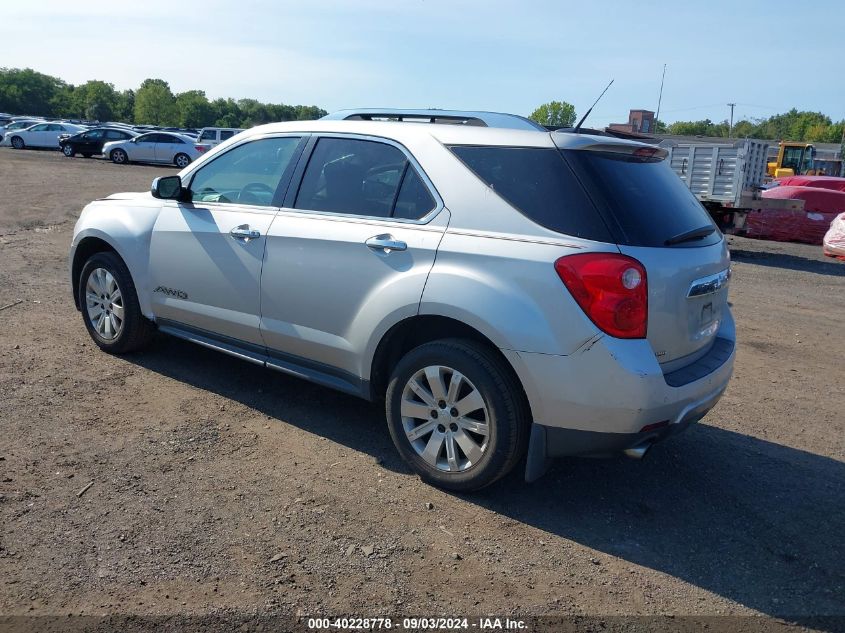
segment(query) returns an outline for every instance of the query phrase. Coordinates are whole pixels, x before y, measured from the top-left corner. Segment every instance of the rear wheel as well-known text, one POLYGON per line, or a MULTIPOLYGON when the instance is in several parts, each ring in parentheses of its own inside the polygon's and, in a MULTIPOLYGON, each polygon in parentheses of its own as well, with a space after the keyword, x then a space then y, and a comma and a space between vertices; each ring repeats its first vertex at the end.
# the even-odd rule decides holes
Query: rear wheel
POLYGON ((67 144, 65 144, 62 148, 62 153, 67 157, 72 157, 75 155, 75 151, 71 145, 67 144))
POLYGON ((527 405, 518 383, 502 360, 484 346, 470 340, 444 339, 419 346, 402 358, 395 368, 388 387, 386 399, 387 419, 391 436, 402 457, 423 480, 433 485, 456 491, 471 491, 489 485, 509 472, 524 454, 527 441, 528 421, 527 405))
POLYGON ((110 159, 116 164, 124 164, 128 163, 128 154, 123 150, 118 148, 111 151, 110 155, 110 159))
POLYGON ((119 354, 141 350, 150 343, 155 331, 154 325, 144 317, 141 312, 134 283, 124 262, 114 252, 101 252, 94 255, 87 261, 80 275, 78 297, 85 326, 94 342, 104 351, 119 354))
POLYGON ((11 144, 13 148, 21 150, 25 148, 25 143, 22 138, 18 136, 14 136, 11 140, 11 144))
POLYGON ((174 162, 177 167, 184 168, 188 166, 191 162, 191 158, 187 155, 183 153, 179 153, 174 157, 174 162))

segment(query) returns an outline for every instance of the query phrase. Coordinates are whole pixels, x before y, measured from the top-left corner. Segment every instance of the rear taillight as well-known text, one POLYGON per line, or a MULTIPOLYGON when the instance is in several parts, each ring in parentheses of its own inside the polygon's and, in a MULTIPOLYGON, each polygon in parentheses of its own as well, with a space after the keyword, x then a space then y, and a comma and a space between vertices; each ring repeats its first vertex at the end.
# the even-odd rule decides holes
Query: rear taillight
POLYGON ((206 146, 200 145, 195 145, 195 149, 200 153, 204 153, 208 148, 206 146))
POLYGON ((646 338, 648 313, 646 270, 640 262, 628 256, 610 253, 585 253, 561 257, 555 263, 555 270, 573 297, 589 318, 604 332, 618 338, 646 338))

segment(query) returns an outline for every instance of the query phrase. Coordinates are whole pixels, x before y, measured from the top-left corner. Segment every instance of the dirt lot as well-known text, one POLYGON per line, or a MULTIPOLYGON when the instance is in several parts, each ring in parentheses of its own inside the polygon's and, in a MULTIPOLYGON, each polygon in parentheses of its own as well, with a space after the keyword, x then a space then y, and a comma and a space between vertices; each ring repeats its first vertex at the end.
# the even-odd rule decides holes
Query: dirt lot
MULTIPOLYGON (((845 318, 845 264, 822 258, 820 248, 731 238, 735 273, 731 292, 740 340, 735 377, 722 402, 697 427, 652 451, 645 460, 572 460, 559 463, 538 483, 526 486, 517 475, 475 496, 456 496, 430 488, 408 473, 393 448, 379 407, 161 335, 151 352, 111 358, 91 344, 70 296, 65 260, 75 219, 85 202, 111 192, 146 189, 154 176, 174 170, 3 149, 0 162, 0 306, 23 301, 0 312, 0 609, 2 615, 294 615, 655 615, 753 615, 793 620, 831 631, 845 620, 812 620, 813 615, 845 616, 845 318)), ((774 625, 758 618, 738 622, 774 625)))

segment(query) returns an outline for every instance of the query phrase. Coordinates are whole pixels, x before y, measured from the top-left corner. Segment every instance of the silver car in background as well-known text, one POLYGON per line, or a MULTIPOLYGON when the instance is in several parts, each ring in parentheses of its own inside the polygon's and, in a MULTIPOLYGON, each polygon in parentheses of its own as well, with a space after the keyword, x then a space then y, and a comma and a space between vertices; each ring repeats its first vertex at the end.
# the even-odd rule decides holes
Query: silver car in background
POLYGON ((117 164, 126 164, 131 162, 171 164, 181 168, 186 167, 209 149, 208 145, 200 144, 194 139, 186 135, 168 132, 150 132, 127 140, 109 142, 104 145, 102 152, 105 157, 117 164))
POLYGON ((478 112, 368 110, 336 113, 328 119, 257 126, 219 145, 177 175, 154 180, 151 193, 117 194, 87 205, 75 227, 69 262, 74 298, 90 336, 105 352, 124 353, 144 349, 156 330, 366 399, 384 402, 388 429, 400 455, 427 482, 453 490, 474 490, 498 480, 525 458, 525 478, 534 481, 556 456, 626 454, 639 458, 655 443, 701 419, 718 402, 732 375, 736 336, 727 297, 730 263, 726 241, 701 205, 665 163, 665 150, 605 135, 547 130, 518 116, 478 112))

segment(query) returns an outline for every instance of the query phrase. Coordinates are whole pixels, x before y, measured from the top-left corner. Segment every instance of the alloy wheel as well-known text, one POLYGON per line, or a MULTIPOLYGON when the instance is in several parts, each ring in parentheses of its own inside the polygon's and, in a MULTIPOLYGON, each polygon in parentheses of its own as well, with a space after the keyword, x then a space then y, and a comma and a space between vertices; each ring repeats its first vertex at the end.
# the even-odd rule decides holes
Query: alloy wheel
POLYGON ((432 365, 417 371, 408 381, 403 390, 400 410, 402 423, 407 439, 418 455, 430 466, 444 472, 463 472, 478 464, 487 449, 490 437, 490 420, 487 404, 480 392, 467 377, 452 368, 440 365, 432 365))
POLYGON ((122 331, 124 322, 124 305, 121 291, 112 273, 104 268, 96 268, 90 274, 86 283, 86 310, 91 325, 95 332, 103 339, 109 341, 116 339, 122 331))

